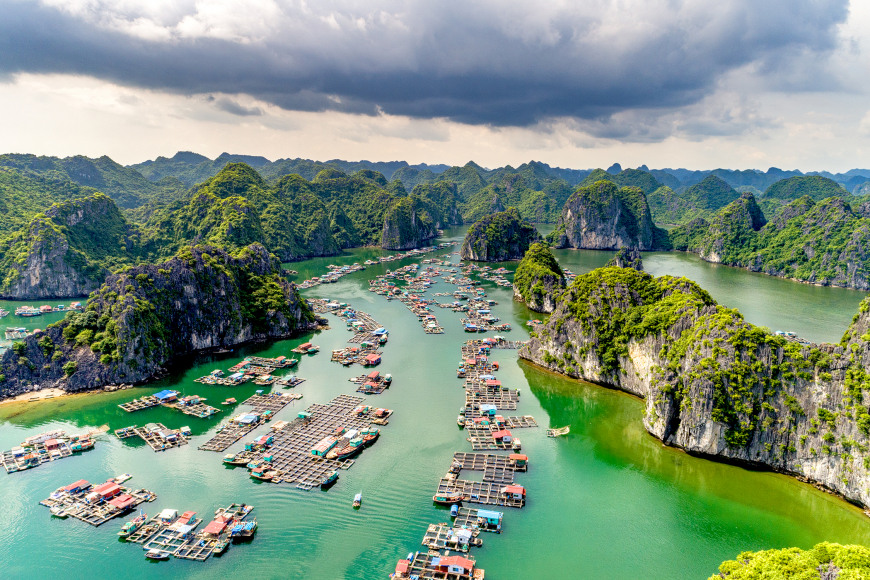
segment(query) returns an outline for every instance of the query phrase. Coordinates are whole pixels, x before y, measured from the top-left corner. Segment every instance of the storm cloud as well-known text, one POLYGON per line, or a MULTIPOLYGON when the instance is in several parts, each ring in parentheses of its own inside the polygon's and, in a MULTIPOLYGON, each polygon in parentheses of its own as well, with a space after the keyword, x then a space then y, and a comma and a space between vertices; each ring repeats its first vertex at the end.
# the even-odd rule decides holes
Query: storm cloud
MULTIPOLYGON (((85 75, 127 86, 187 95, 246 95, 287 110, 399 115, 415 118, 442 118, 469 125, 526 126, 571 118, 591 132, 632 131, 619 125, 618 118, 645 119, 702 103, 735 73, 757 74, 789 85, 790 90, 811 90, 824 71, 825 60, 839 45, 838 27, 848 18, 848 0, 682 0, 603 0, 580 2, 432 2, 270 1, 197 2, 68 0, 6 1, 0 7, 0 80, 21 73, 85 75)), ((223 97, 214 102, 221 110, 237 115, 259 115, 262 111, 223 97)), ((658 128, 654 139, 665 137, 670 130, 658 128)), ((824 79, 828 91, 836 80, 824 79)))

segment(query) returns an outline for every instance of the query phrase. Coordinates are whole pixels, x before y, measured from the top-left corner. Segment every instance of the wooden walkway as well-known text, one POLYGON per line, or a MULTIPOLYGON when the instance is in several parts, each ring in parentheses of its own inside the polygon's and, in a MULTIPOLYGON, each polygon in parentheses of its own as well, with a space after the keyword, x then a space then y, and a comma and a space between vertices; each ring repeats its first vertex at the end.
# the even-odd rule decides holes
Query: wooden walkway
POLYGON ((134 433, 143 440, 155 451, 163 451, 188 444, 188 440, 184 434, 179 430, 171 430, 161 423, 151 424, 155 425, 157 429, 149 429, 148 426, 135 428, 134 433), (175 435, 172 439, 165 438, 160 435, 161 432, 175 435))
POLYGON ((128 412, 134 412, 146 409, 160 405, 160 401, 154 396, 148 395, 132 401, 118 405, 120 408, 128 412))

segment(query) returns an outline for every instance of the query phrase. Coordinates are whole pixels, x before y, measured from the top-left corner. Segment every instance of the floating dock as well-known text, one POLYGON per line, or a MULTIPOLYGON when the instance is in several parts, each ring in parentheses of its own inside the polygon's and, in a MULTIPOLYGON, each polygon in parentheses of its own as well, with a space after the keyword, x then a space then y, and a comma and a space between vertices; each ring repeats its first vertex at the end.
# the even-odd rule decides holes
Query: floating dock
POLYGON ((263 395, 254 395, 241 404, 254 407, 251 411, 242 413, 229 422, 220 427, 214 437, 199 447, 199 450, 219 452, 225 451, 233 444, 264 423, 273 415, 294 401, 302 398, 302 394, 277 392, 263 395))
POLYGON ((154 501, 157 496, 152 492, 145 489, 130 489, 116 484, 111 480, 103 484, 94 486, 83 479, 68 486, 59 489, 39 504, 64 514, 58 517, 70 516, 97 527, 114 518, 123 516, 141 503, 154 501))
POLYGON ((117 405, 126 412, 134 412, 146 409, 160 405, 161 403, 156 397, 149 395, 132 401, 117 405))
POLYGON ((179 430, 170 429, 161 423, 150 423, 143 427, 136 427, 133 431, 137 436, 143 440, 155 451, 163 451, 174 448, 179 447, 188 443, 187 437, 179 430))

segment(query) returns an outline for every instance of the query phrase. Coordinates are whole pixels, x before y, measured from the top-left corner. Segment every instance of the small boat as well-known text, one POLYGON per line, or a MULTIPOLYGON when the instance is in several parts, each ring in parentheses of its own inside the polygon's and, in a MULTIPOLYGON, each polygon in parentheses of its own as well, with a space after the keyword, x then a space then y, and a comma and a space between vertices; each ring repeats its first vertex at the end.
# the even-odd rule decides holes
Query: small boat
POLYGON ((455 504, 451 506, 450 511, 450 516, 453 517, 457 517, 459 513, 459 505, 455 504))
POLYGON ((547 429, 547 437, 557 437, 563 435, 567 435, 570 431, 570 426, 560 428, 552 429, 547 429))
POLYGON ((58 518, 65 518, 69 515, 66 511, 64 507, 60 506, 51 506, 50 511, 51 515, 58 518))
POLYGON ((124 473, 124 474, 117 476, 113 478, 114 483, 119 484, 123 483, 131 479, 132 475, 128 473, 124 473))
POLYGON ((326 487, 337 481, 338 477, 338 470, 332 470, 326 474, 320 483, 321 488, 326 487))
POLYGON ((519 438, 513 438, 512 445, 512 449, 515 451, 520 451, 522 447, 521 442, 519 438))
POLYGON ((461 494, 463 493, 457 491, 444 493, 433 495, 433 501, 438 504, 445 505, 453 505, 461 502, 467 498, 461 494))
POLYGON ((147 514, 140 513, 140 515, 130 521, 126 522, 122 528, 118 533, 119 537, 126 538, 143 526, 147 519, 147 514))
POLYGON ((361 434, 363 438, 363 444, 368 446, 374 443, 378 438, 380 434, 379 429, 372 427, 363 430, 361 434))
POLYGON ((465 419, 464 415, 459 415, 457 418, 457 425, 461 426, 461 427, 465 425, 465 419))
POLYGON ((229 398, 222 402, 222 405, 232 405, 237 403, 237 400, 234 398, 229 398))
POLYGON ((353 504, 351 505, 355 508, 359 508, 361 506, 362 498, 362 492, 356 494, 353 500, 353 504))
POLYGON ((232 453, 224 456, 223 461, 225 464, 232 465, 247 465, 248 459, 240 453, 232 453))
POLYGON ((225 540, 219 540, 215 545, 212 551, 213 554, 221 554, 226 550, 229 545, 229 541, 225 540))
POLYGON ((145 557, 151 560, 168 560, 170 556, 170 552, 157 549, 153 549, 146 552, 145 557))

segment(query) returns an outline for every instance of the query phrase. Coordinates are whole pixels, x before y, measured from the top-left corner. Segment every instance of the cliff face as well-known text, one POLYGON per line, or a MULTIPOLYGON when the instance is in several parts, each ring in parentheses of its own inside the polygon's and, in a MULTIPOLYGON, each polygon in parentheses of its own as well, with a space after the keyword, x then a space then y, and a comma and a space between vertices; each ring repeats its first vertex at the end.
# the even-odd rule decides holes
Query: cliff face
POLYGON ((866 405, 870 383, 870 298, 865 300, 840 345, 798 345, 745 322, 737 312, 717 305, 705 291, 686 279, 656 278, 630 269, 604 268, 579 277, 558 299, 553 316, 520 352, 521 357, 559 373, 627 391, 645 399, 644 425, 649 432, 666 443, 696 453, 762 465, 818 483, 857 503, 870 505, 870 417, 866 405))
POLYGON ((706 235, 698 250, 699 256, 703 260, 716 263, 722 262, 722 256, 726 255, 729 247, 750 245, 755 233, 765 225, 766 220, 751 193, 744 193, 739 199, 725 207, 722 211, 715 216, 710 225, 706 235))
POLYGON ((19 343, 5 353, 0 364, 0 399, 44 387, 58 387, 68 391, 79 391, 114 383, 146 381, 171 360, 202 349, 231 346, 252 340, 287 336, 312 321, 313 317, 294 287, 277 274, 277 266, 262 245, 253 244, 234 257, 217 248, 202 246, 184 251, 159 266, 140 266, 108 277, 103 285, 91 295, 86 312, 69 314, 66 319, 19 343))
POLYGON ((98 193, 87 197, 54 204, 45 213, 34 218, 27 227, 8 240, 0 250, 0 271, 4 272, 4 278, 0 284, 0 297, 16 299, 63 298, 84 296, 98 287, 108 272, 107 266, 128 264, 134 253, 134 229, 126 221, 112 200, 103 194, 98 193))
POLYGON ((816 203, 806 195, 781 208, 771 221, 767 223, 753 196, 746 192, 741 198, 719 211, 709 223, 694 223, 671 230, 671 239, 675 248, 697 252, 703 260, 745 268, 775 276, 792 278, 821 285, 830 285, 866 290, 870 289, 870 218, 864 217, 862 208, 853 209, 842 197, 830 197, 816 203))
POLYGON ((639 271, 643 271, 642 257, 639 251, 636 249, 621 248, 614 257, 610 259, 606 265, 608 267, 613 266, 621 268, 631 268, 639 271))
POLYGON ((521 218, 517 209, 512 207, 504 211, 487 216, 473 224, 467 232, 460 250, 460 255, 463 260, 484 261, 499 261, 514 260, 522 258, 532 243, 542 240, 540 235, 533 226, 521 218))
POLYGON ((658 248, 656 229, 653 223, 646 197, 641 189, 634 187, 620 187, 609 181, 603 180, 577 189, 567 201, 551 238, 554 245, 561 248, 568 247, 580 249, 616 249, 623 247, 651 250, 658 248))
POLYGON ((385 216, 383 230, 381 247, 390 250, 405 250, 419 247, 429 240, 437 237, 437 230, 429 213, 423 208, 423 204, 414 196, 401 198, 390 207, 385 216))
POLYGON ((549 313, 555 309, 556 303, 556 297, 565 287, 566 280, 563 272, 549 248, 544 243, 534 243, 529 248, 519 265, 514 277, 514 298, 526 303, 527 307, 533 311, 549 313))

